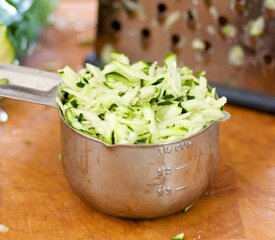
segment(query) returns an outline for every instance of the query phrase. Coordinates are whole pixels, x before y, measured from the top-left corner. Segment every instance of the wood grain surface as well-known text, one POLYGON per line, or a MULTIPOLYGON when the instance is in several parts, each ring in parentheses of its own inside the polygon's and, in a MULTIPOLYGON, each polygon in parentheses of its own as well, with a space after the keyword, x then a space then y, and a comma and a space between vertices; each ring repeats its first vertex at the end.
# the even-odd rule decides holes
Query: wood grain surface
MULTIPOLYGON (((81 201, 73 192, 64 178, 62 166, 58 156, 60 149, 59 117, 56 111, 47 107, 11 100, 5 99, 0 102, 0 106, 9 113, 9 122, 0 124, 0 224, 4 224, 11 229, 6 233, 0 233, 0 239, 15 240, 60 240, 93 239, 99 240, 112 239, 125 239, 130 240, 139 239, 150 240, 154 239, 167 240, 180 232, 184 232, 187 240, 275 240, 275 120, 274 116, 228 105, 225 109, 232 114, 231 120, 221 124, 220 143, 221 161, 211 188, 203 198, 186 213, 182 212, 168 217, 149 221, 137 221, 121 219, 105 215, 90 208, 81 201)), ((57 62, 59 65, 69 64, 76 68, 80 66, 85 56, 91 49, 78 46, 76 39, 79 29, 67 29, 63 25, 64 29, 49 28, 42 36, 42 45, 23 63, 34 67, 45 68, 45 63, 52 66, 57 62)), ((77 12, 80 17, 89 22, 95 20, 96 5, 95 1, 63 1, 60 6, 57 15, 63 18, 73 16, 73 12, 77 12)), ((90 33, 92 37, 93 31, 91 22, 90 33)))

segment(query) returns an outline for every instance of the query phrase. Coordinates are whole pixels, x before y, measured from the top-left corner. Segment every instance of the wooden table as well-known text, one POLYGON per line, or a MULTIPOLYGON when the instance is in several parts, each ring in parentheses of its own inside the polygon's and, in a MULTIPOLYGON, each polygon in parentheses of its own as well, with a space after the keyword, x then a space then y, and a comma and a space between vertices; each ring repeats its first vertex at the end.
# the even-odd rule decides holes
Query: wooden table
MULTIPOLYGON (((210 190, 195 206, 185 213, 182 212, 169 217, 150 221, 136 221, 114 218, 96 211, 88 207, 76 196, 67 183, 63 175, 62 164, 58 157, 60 150, 59 118, 56 111, 47 107, 5 99, 0 104, 9 114, 9 122, 0 125, 0 224, 6 224, 10 229, 6 234, 0 233, 0 239, 20 240, 33 239, 67 240, 86 239, 128 239, 155 239, 166 240, 179 233, 184 231, 187 240, 230 240, 275 239, 275 120, 274 116, 232 106, 227 106, 226 110, 232 114, 231 120, 221 125, 221 139, 220 143, 221 157, 221 162, 210 190)), ((91 9, 96 14, 96 4, 92 1, 78 1, 78 5, 73 1, 67 1, 62 3, 57 14, 60 18, 59 26, 47 30, 43 35, 41 44, 33 55, 24 60, 24 64, 38 68, 60 67, 66 63, 76 68, 80 66, 90 48, 79 47, 73 34, 80 30, 82 26, 75 22, 74 10, 83 14, 77 14, 87 22, 86 28, 91 28, 92 20, 86 17, 91 15, 91 9), (70 30, 63 22, 70 23, 70 30)), ((88 31, 84 34, 94 34, 88 31)))

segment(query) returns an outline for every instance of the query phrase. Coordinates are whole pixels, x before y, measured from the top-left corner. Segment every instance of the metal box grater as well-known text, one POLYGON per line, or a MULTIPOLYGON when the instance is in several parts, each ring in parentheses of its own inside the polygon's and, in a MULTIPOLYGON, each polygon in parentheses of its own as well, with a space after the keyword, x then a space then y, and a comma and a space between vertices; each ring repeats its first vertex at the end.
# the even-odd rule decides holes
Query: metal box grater
POLYGON ((98 37, 96 47, 97 55, 104 59, 111 50, 122 51, 134 61, 142 59, 152 61, 156 60, 161 63, 164 56, 171 51, 176 53, 180 63, 191 67, 196 70, 206 70, 208 79, 228 85, 254 90, 261 92, 275 94, 275 10, 274 1, 254 0, 211 0, 109 0, 100 0, 99 5, 98 37))

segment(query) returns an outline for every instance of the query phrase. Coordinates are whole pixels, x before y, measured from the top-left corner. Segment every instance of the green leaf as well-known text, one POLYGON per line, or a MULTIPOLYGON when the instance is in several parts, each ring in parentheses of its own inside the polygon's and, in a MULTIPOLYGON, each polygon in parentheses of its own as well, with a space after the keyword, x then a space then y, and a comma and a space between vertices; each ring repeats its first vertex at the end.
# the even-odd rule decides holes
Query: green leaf
POLYGON ((45 25, 49 23, 49 19, 51 14, 56 7, 58 0, 26 0, 22 1, 16 0, 1 0, 0 11, 0 24, 6 25, 8 32, 8 36, 14 48, 15 48, 16 56, 20 57, 27 53, 30 48, 32 47, 34 42, 38 37, 42 30, 45 25))

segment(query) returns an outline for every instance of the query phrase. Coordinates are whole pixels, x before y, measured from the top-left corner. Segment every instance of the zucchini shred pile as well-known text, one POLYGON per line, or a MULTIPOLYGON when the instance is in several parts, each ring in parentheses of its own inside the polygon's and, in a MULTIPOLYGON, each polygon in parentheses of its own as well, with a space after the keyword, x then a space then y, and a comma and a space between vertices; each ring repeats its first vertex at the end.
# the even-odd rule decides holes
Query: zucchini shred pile
POLYGON ((224 118, 223 106, 227 102, 225 97, 217 98, 215 89, 208 87, 204 72, 193 74, 192 70, 187 67, 178 67, 175 54, 170 54, 165 57, 163 66, 158 66, 157 62, 151 63, 141 61, 131 64, 128 58, 121 53, 112 53, 112 61, 102 69, 89 64, 77 73, 67 66, 59 72, 64 81, 59 88, 59 96, 56 100, 65 119, 73 128, 84 134, 98 139, 108 144, 155 144, 172 142, 180 140, 197 133, 211 124, 224 118))

